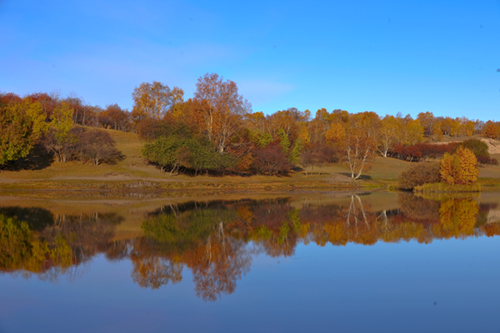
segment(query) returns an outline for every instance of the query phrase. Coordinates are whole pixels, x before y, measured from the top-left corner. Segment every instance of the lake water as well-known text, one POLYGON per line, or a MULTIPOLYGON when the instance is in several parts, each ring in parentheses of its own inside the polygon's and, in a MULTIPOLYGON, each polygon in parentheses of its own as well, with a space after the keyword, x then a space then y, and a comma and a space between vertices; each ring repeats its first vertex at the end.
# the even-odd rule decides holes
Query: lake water
POLYGON ((500 193, 485 193, 478 197, 424 199, 407 193, 370 193, 292 192, 255 194, 235 193, 173 197, 146 195, 52 199, 50 195, 24 196, 0 196, 0 332, 287 332, 310 331, 368 332, 443 332, 500 331, 500 207, 500 193))

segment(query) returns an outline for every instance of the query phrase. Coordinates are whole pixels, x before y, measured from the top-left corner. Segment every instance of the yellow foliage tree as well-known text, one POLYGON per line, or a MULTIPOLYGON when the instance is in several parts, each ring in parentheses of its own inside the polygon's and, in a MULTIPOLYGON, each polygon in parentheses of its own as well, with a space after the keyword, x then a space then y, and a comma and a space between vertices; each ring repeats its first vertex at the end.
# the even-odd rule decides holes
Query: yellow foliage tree
POLYGON ((443 181, 449 184, 469 185, 476 182, 479 172, 477 160, 473 152, 463 146, 459 146, 455 154, 450 154, 446 153, 441 161, 440 170, 441 177, 443 181))
POLYGON ((47 130, 47 125, 45 121, 46 115, 43 111, 41 104, 38 102, 32 103, 28 101, 22 101, 22 102, 10 105, 4 108, 0 108, 0 165, 12 160, 27 156, 37 141, 47 130))
POLYGON ((465 130, 465 135, 468 137, 472 137, 474 134, 475 127, 474 126, 474 122, 470 121, 466 121, 464 128, 465 126, 464 132, 465 130))
POLYGON ((164 85, 160 82, 155 81, 152 83, 143 83, 138 87, 135 88, 132 96, 134 100, 134 104, 132 114, 132 118, 136 122, 149 117, 158 119, 162 118, 172 105, 174 98, 175 102, 174 105, 182 101, 183 91, 178 88, 173 91, 166 85, 164 85))
POLYGON ((438 121, 434 123, 432 127, 432 134, 434 141, 441 141, 443 138, 442 122, 438 121))
POLYGON ((337 123, 333 123, 335 124, 331 124, 330 128, 325 134, 325 140, 333 142, 345 139, 346 133, 344 128, 341 124, 337 123))
POLYGON ((66 162, 69 158, 67 148, 68 144, 76 142, 76 137, 69 132, 73 126, 73 111, 67 103, 63 102, 56 107, 51 117, 50 127, 50 131, 44 140, 44 144, 47 150, 52 152, 56 158, 56 162, 66 162))

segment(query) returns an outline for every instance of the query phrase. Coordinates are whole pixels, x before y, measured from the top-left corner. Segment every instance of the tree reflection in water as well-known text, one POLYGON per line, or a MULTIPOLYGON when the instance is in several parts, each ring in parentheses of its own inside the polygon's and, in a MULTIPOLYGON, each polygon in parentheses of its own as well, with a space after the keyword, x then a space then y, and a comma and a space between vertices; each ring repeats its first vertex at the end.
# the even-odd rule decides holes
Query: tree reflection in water
POLYGON ((61 275, 76 276, 81 265, 99 253, 104 253, 109 260, 132 259, 132 280, 142 287, 154 289, 181 282, 184 268, 191 270, 197 296, 207 301, 216 301, 221 295, 234 293, 238 281, 249 272, 253 256, 262 252, 271 257, 292 256, 298 244, 313 242, 321 247, 329 244, 340 246, 350 243, 369 245, 381 242, 416 241, 420 243, 429 243, 436 239, 459 238, 500 235, 500 224, 490 221, 488 212, 497 206, 479 204, 471 198, 430 200, 417 197, 409 193, 399 193, 399 209, 376 211, 358 194, 352 194, 344 204, 312 204, 306 200, 299 209, 288 199, 194 202, 165 206, 149 214, 141 225, 145 236, 129 240, 113 240, 115 227, 124 220, 120 215, 95 213, 74 215, 54 215, 47 211, 38 212, 42 218, 29 217, 26 222, 20 219, 30 216, 28 212, 12 207, 0 211, 0 270, 7 273, 20 272, 27 276, 35 273, 42 279, 56 280, 61 275))
MULTIPOLYGON (((22 208, 12 208, 10 209, 1 209, 4 214, 0 214, 0 270, 4 272, 20 272, 27 278, 34 273, 43 280, 57 281, 61 275, 65 275, 72 280, 80 275, 79 267, 95 255, 107 249, 114 234, 115 226, 124 219, 114 213, 104 214, 95 213, 74 215, 58 215, 54 216, 46 210, 36 209, 44 217, 42 229, 39 225, 24 221, 20 221, 17 217, 27 214, 22 208), (46 217, 52 217, 48 222, 46 217)), ((34 217, 32 221, 38 221, 34 217)))

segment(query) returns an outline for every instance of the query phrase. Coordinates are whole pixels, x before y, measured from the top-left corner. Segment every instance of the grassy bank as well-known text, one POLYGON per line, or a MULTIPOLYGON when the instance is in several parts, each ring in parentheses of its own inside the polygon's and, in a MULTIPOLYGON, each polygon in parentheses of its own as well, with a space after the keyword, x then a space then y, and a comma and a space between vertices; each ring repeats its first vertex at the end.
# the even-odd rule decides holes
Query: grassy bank
MULTIPOLYGON (((272 190, 311 189, 382 188, 395 187, 397 175, 410 163, 396 159, 376 157, 372 164, 372 168, 366 172, 360 180, 354 181, 350 178, 346 168, 340 163, 325 165, 321 167, 307 167, 307 174, 303 171, 295 171, 286 176, 232 176, 216 177, 203 175, 195 177, 183 175, 173 175, 161 172, 159 168, 148 164, 142 157, 141 151, 143 143, 135 134, 111 130, 107 130, 115 141, 117 149, 123 154, 123 159, 113 165, 101 165, 97 166, 88 164, 82 165, 78 162, 59 163, 49 160, 42 163, 17 166, 0 172, 0 190, 57 190, 62 191, 69 190, 116 191, 148 191, 185 190, 241 190, 245 191, 260 190, 272 190)), ((493 167, 481 168, 482 181, 494 186, 500 183, 500 167, 493 167)))

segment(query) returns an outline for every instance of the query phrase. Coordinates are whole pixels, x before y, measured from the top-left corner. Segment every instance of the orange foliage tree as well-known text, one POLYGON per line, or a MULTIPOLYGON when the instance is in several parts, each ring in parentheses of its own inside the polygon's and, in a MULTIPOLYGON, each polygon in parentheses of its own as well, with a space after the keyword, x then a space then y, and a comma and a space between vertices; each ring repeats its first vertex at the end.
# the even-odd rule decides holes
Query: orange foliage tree
POLYGON ((497 124, 491 121, 488 121, 484 126, 482 130, 482 135, 487 138, 497 139, 500 135, 500 126, 497 124))

